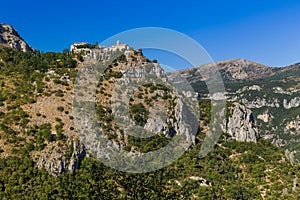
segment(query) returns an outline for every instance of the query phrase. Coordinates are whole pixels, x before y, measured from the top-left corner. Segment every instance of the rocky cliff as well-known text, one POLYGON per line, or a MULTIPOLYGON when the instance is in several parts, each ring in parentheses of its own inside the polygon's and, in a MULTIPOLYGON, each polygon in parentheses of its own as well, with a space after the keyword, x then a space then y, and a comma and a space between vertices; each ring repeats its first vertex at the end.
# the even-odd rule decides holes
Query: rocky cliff
POLYGON ((257 142, 258 136, 258 131, 256 127, 255 126, 254 119, 252 111, 245 106, 240 104, 241 103, 234 102, 232 106, 229 109, 229 116, 227 120, 226 121, 226 125, 223 129, 223 131, 227 133, 234 139, 238 141, 247 142, 257 142))
POLYGON ((0 24, 0 44, 4 46, 10 47, 24 52, 33 52, 35 51, 32 47, 28 45, 18 33, 11 25, 5 24, 0 24))
POLYGON ((54 175, 58 175, 66 171, 70 171, 73 172, 79 168, 79 165, 81 161, 82 161, 86 154, 85 148, 83 144, 77 139, 69 139, 68 143, 63 143, 57 144, 53 146, 49 146, 44 150, 39 158, 37 163, 39 168, 43 168, 47 170, 50 174, 54 175))

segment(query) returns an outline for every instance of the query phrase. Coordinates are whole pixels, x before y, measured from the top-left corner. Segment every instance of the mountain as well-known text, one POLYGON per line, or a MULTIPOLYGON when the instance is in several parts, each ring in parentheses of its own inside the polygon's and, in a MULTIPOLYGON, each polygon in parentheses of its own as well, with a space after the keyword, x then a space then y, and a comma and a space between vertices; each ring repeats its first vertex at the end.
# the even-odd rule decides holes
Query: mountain
POLYGON ((297 155, 291 147, 297 150, 298 118, 294 118, 299 107, 295 99, 298 95, 298 64, 282 69, 269 67, 245 60, 217 62, 225 79, 227 103, 225 116, 221 123, 223 133, 210 153, 205 157, 199 157, 199 153, 205 140, 209 135, 212 105, 211 99, 205 91, 205 82, 195 69, 188 69, 179 72, 189 81, 196 91, 201 93, 201 98, 190 91, 180 91, 182 84, 189 84, 185 80, 173 74, 165 73, 158 63, 151 61, 144 56, 142 50, 135 50, 128 45, 119 43, 110 47, 80 43, 73 44, 70 52, 25 52, 4 46, 0 47, 0 197, 9 199, 196 199, 297 199, 299 195, 298 177, 300 176, 297 155), (145 154, 166 147, 175 137, 183 142, 168 150, 163 157, 156 153, 154 157, 143 157, 159 167, 160 161, 167 161, 180 150, 184 149, 184 153, 173 162, 160 169, 144 173, 123 173, 140 167, 149 168, 133 158, 142 158, 145 154), (110 154, 112 148, 127 154, 129 162, 119 157, 110 154), (95 158, 109 158, 110 163, 118 164, 119 169, 112 168, 95 158), (167 83, 172 79, 181 83, 174 86, 167 83), (189 99, 182 98, 182 93, 191 94, 189 99), (193 103, 199 106, 198 111, 192 108, 193 103), (281 136, 278 131, 280 127, 285 131, 281 136), (137 125, 141 128, 136 130, 130 128, 137 125), (93 83, 96 74, 99 79, 93 83), (103 134, 94 131, 101 129, 103 134), (93 113, 97 117, 91 119, 93 113), (284 141, 290 141, 288 146, 284 141), (294 140, 287 140, 288 136, 294 140))
POLYGON ((199 67, 204 67, 209 68, 210 66, 214 66, 218 68, 225 82, 234 82, 259 79, 268 77, 275 74, 279 69, 279 68, 274 67, 270 67, 254 62, 243 59, 237 59, 235 60, 231 60, 223 61, 207 64, 203 66, 200 66, 193 68, 181 70, 180 73, 185 77, 192 82, 201 80, 202 79, 201 75, 198 71, 199 67))
MULTIPOLYGON (((299 137, 300 133, 299 125, 300 97, 300 64, 298 63, 281 68, 268 67, 260 64, 242 59, 225 61, 209 64, 208 66, 216 66, 222 75, 226 91, 224 95, 231 101, 238 101, 252 110, 259 132, 260 137, 271 140, 273 144, 287 150, 287 152, 292 152, 293 156, 292 163, 295 160, 300 161, 299 137)), ((200 66, 195 68, 182 70, 180 72, 192 85, 196 91, 200 93, 205 97, 209 97, 209 92, 198 70, 201 67, 207 67, 205 66, 200 66)))
POLYGON ((9 47, 26 52, 33 52, 35 51, 32 47, 28 45, 18 33, 11 25, 7 24, 1 24, 0 22, 0 45, 6 46, 9 47))

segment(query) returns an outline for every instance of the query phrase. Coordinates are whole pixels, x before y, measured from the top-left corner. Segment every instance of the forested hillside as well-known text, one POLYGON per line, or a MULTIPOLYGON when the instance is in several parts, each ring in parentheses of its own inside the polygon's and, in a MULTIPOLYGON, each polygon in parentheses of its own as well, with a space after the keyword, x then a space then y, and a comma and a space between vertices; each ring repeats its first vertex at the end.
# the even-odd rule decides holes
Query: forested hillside
MULTIPOLYGON (((83 59, 81 54, 77 54, 67 51, 61 53, 23 52, 1 46, 0 53, 0 153, 0 196, 4 199, 285 199, 295 199, 299 197, 298 177, 300 176, 298 164, 291 165, 283 150, 271 144, 269 140, 258 138, 257 143, 236 141, 232 136, 226 133, 222 135, 214 149, 207 157, 200 159, 199 154, 201 143, 205 137, 205 128, 199 130, 195 140, 195 144, 182 156, 172 164, 164 168, 153 172, 138 174, 134 174, 117 171, 106 166, 92 156, 84 156, 75 170, 68 171, 67 167, 74 163, 74 158, 79 158, 71 144, 77 138, 72 113, 72 97, 74 79, 83 59), (41 156, 46 163, 48 159, 54 163, 58 160, 65 164, 65 168, 54 169, 41 162, 41 156), (57 149, 52 157, 42 156, 57 149)), ((170 90, 157 85, 142 88, 140 93, 135 93, 131 103, 131 118, 142 125, 147 115, 147 103, 143 101, 151 98, 146 92, 150 93, 150 89, 166 91, 155 97, 148 103, 162 102, 169 99, 170 90)), ((161 147, 150 141, 133 139, 125 145, 127 151, 148 151, 161 147)), ((199 100, 200 116, 199 124, 204 127, 210 122, 210 100, 199 100)), ((123 75, 116 71, 125 60, 118 60, 108 73, 102 84, 111 84, 123 75)), ((99 120, 108 120, 108 123, 113 123, 103 108, 106 102, 102 101, 99 108, 99 120)), ((107 129, 107 136, 112 140, 119 141, 114 131, 115 127, 101 127, 107 129)), ((109 98, 109 91, 100 85, 98 94, 109 98)), ((162 135, 159 140, 163 146, 168 139, 162 135)), ((228 112, 233 104, 229 103, 228 112)), ((89 154, 82 149, 76 150, 89 154)), ((142 55, 135 53, 136 58, 142 55)), ((228 114, 229 119, 233 114, 228 114)))

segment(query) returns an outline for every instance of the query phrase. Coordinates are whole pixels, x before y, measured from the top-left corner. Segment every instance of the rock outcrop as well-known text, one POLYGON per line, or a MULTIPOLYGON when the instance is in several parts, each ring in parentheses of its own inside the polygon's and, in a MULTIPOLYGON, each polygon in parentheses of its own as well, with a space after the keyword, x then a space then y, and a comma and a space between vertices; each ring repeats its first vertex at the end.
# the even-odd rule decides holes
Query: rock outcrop
POLYGON ((185 136, 187 141, 192 143, 195 144, 195 136, 197 132, 198 127, 198 123, 197 119, 195 115, 188 107, 184 101, 180 98, 178 98, 175 102, 176 106, 174 108, 174 118, 170 118, 161 114, 156 113, 150 117, 144 127, 147 131, 149 131, 153 132, 157 134, 159 133, 163 133, 167 135, 168 136, 173 136, 174 134, 183 135, 185 136))
POLYGON ((6 24, 0 24, 0 44, 3 44, 1 45, 9 47, 25 52, 34 52, 35 50, 25 42, 15 29, 10 25, 6 24))
POLYGON ((258 97, 253 100, 249 100, 246 98, 242 98, 241 100, 243 104, 247 105, 248 108, 255 108, 268 107, 279 108, 280 106, 279 100, 276 98, 271 98, 269 99, 258 97))
POLYGON ((67 144, 58 145, 51 147, 50 146, 41 153, 43 153, 40 157, 38 161, 38 168, 43 168, 47 170, 50 174, 55 175, 59 175, 65 171, 69 171, 73 172, 79 168, 79 165, 81 161, 82 161, 86 154, 84 145, 80 143, 80 141, 76 139, 71 140, 71 138, 67 143, 67 144))
POLYGON ((271 114, 267 113, 262 113, 264 114, 259 114, 257 117, 257 119, 259 119, 266 123, 267 123, 273 119, 274 118, 271 114))
POLYGON ((175 113, 176 124, 172 124, 175 129, 175 130, 177 133, 185 135, 188 141, 193 142, 195 145, 195 137, 198 127, 198 122, 196 116, 191 112, 186 104, 180 98, 176 100, 175 113))
POLYGON ((287 109, 298 107, 300 106, 300 97, 296 97, 292 99, 288 102, 288 100, 284 99, 283 102, 283 106, 286 110, 287 109))
POLYGON ((226 121, 226 125, 223 129, 223 131, 227 133, 234 139, 238 141, 247 142, 257 142, 258 135, 258 131, 254 124, 254 118, 252 113, 250 109, 246 108, 247 107, 236 102, 234 102, 230 112, 231 112, 229 117, 226 121))
POLYGON ((298 115, 294 120, 287 122, 286 126, 284 128, 284 134, 295 135, 300 135, 300 116, 298 115))
POLYGON ((294 165, 295 161, 294 153, 295 155, 296 151, 289 151, 287 148, 285 151, 285 155, 288 160, 291 164, 292 165, 294 165))

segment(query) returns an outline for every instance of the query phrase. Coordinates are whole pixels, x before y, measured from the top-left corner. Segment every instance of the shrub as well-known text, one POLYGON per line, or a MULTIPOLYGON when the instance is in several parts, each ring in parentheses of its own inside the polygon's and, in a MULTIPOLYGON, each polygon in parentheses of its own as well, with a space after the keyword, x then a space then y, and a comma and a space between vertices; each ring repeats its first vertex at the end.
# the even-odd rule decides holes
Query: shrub
POLYGON ((58 105, 57 110, 63 112, 64 111, 64 107, 63 106, 59 106, 58 105))
POLYGON ((138 125, 142 126, 143 125, 147 122, 149 112, 148 114, 148 112, 145 107, 142 103, 137 103, 139 104, 132 104, 130 107, 130 112, 131 116, 135 121, 138 125))
POLYGON ((58 90, 56 91, 55 92, 55 96, 62 97, 64 96, 64 92, 62 90, 58 90))

